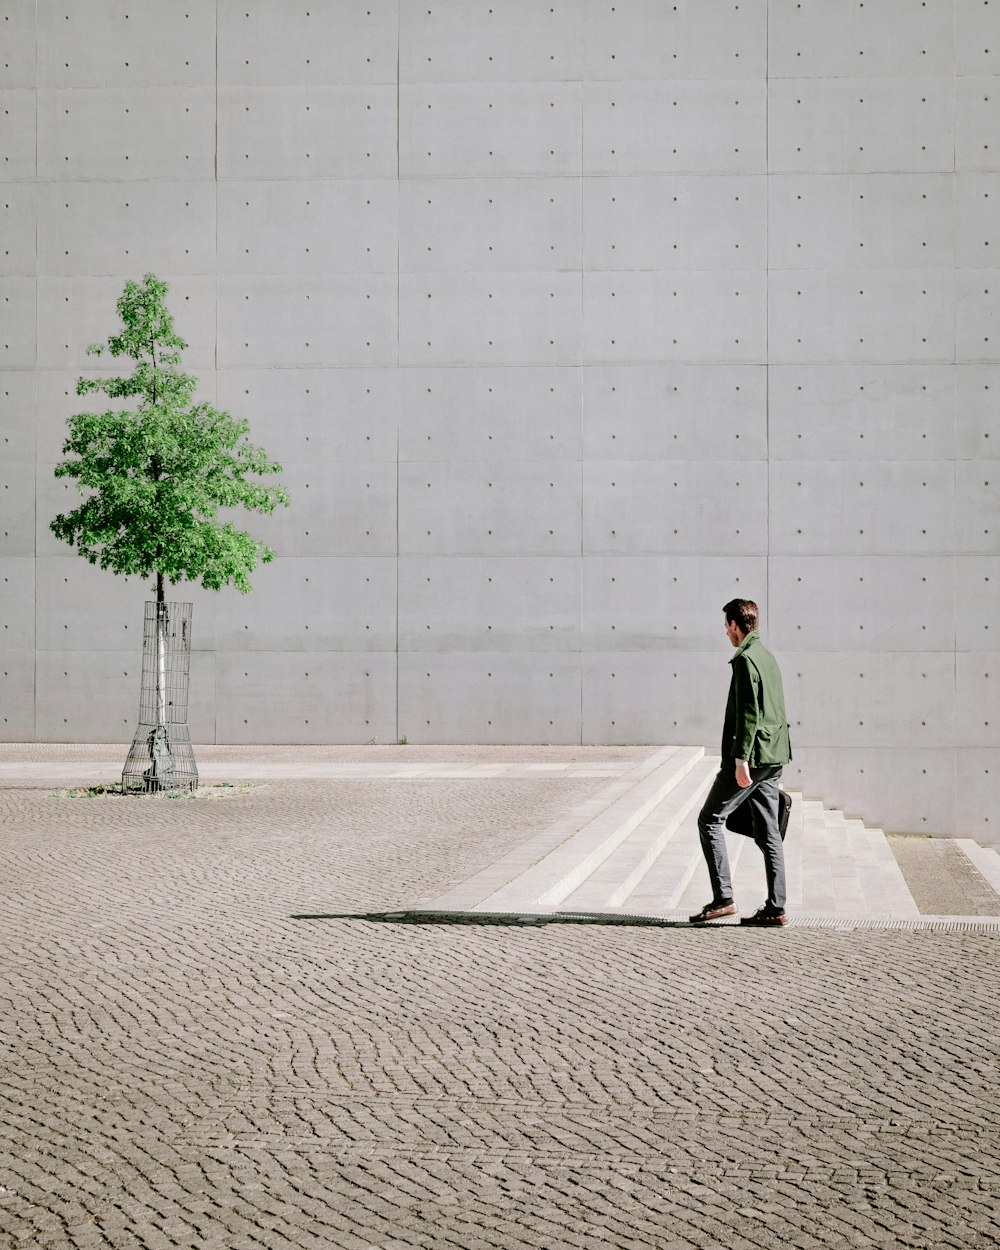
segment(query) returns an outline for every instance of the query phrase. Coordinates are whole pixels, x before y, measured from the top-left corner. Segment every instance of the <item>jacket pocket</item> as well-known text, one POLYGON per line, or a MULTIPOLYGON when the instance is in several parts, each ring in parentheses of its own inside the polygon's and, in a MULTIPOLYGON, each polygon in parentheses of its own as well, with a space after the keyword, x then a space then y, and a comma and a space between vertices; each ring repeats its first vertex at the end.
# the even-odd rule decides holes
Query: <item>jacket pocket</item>
POLYGON ((790 757, 790 746, 787 725, 765 725, 758 727, 755 738, 753 753, 754 764, 762 766, 786 763, 790 757))

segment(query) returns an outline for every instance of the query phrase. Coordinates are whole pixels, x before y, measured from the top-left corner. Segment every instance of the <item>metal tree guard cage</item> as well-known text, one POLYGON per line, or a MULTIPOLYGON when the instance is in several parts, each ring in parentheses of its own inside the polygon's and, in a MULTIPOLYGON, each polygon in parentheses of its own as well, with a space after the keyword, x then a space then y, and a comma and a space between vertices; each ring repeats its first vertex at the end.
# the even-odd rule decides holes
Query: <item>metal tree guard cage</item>
POLYGON ((122 790, 152 792, 197 788, 198 776, 187 722, 190 669, 192 603, 145 603, 141 694, 138 726, 122 774, 122 790))

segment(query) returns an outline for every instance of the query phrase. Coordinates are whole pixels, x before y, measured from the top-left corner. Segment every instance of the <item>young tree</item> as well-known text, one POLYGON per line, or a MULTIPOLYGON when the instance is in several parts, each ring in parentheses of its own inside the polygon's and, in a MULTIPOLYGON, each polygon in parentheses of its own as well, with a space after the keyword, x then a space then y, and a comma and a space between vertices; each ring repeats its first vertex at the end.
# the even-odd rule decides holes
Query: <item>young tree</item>
POLYGON ((191 402, 198 382, 180 369, 180 354, 187 345, 175 332, 165 301, 168 285, 149 273, 141 284, 129 281, 116 305, 124 328, 105 344, 88 347, 88 355, 128 356, 136 365, 130 376, 78 379, 77 395, 102 392, 112 400, 134 401, 131 408, 72 416, 62 453, 73 458, 56 465, 56 477, 75 478, 85 502, 51 521, 52 532, 90 562, 117 574, 156 578, 157 626, 157 730, 164 724, 163 668, 167 629, 164 583, 188 579, 215 590, 231 584, 244 593, 250 590, 249 575, 259 563, 272 561, 274 552, 228 521, 219 521, 219 510, 240 507, 267 514, 290 501, 284 488, 270 480, 282 468, 247 440, 248 425, 206 403, 191 402))

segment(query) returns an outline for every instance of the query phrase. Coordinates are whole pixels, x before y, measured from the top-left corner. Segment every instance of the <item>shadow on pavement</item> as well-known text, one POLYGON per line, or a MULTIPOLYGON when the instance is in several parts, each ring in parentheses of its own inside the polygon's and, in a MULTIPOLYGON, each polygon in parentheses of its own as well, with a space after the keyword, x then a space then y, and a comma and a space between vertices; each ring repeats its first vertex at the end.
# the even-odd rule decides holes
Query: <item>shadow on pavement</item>
MULTIPOLYGON (((294 920, 359 920, 376 923, 427 925, 451 925, 536 926, 556 924, 675 928, 694 928, 683 919, 667 919, 649 916, 575 912, 553 913, 512 912, 508 913, 421 911, 399 911, 358 913, 323 913, 293 914, 290 918, 294 920)), ((708 928, 731 928, 735 925, 718 925, 698 926, 708 928)))
POLYGON ((490 913, 484 912, 402 910, 398 911, 345 913, 300 913, 289 916, 293 920, 351 920, 375 923, 422 925, 537 927, 548 925, 578 925, 644 927, 707 931, 717 930, 781 934, 793 929, 827 930, 844 933, 878 930, 1000 933, 1000 917, 961 916, 873 917, 794 916, 786 927, 741 926, 738 917, 695 926, 679 915, 664 917, 612 913, 564 912, 547 913, 519 912, 490 913))

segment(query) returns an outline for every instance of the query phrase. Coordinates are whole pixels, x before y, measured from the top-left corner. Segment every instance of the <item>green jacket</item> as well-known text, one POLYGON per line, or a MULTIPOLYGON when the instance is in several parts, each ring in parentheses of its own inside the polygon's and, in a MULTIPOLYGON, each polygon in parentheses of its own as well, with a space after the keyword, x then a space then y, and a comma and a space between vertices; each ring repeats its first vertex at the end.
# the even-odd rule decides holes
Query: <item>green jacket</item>
POLYGON ((724 724, 721 754, 727 760, 746 760, 751 767, 786 764, 792 757, 781 675, 776 660, 761 642, 757 630, 748 634, 731 659, 732 673, 724 724))

